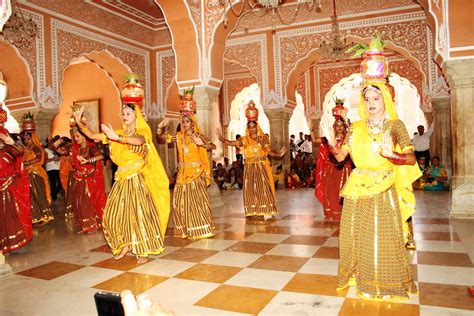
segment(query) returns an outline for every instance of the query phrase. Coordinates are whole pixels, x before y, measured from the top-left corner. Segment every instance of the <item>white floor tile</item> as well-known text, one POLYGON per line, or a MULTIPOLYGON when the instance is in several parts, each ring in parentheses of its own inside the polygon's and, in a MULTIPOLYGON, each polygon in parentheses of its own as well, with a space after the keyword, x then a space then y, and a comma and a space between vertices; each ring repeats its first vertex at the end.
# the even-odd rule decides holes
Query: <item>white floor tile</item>
POLYGON ((297 257, 312 257, 320 247, 318 246, 303 245, 289 244, 279 244, 266 253, 268 255, 294 256, 297 257))
POLYGON ((206 259, 201 263, 229 266, 245 268, 252 263, 262 256, 261 254, 248 253, 238 252, 230 252, 226 251, 224 252, 220 252, 206 259))
POLYGON ((282 291, 278 293, 267 305, 261 312, 260 315, 319 315, 337 315, 344 301, 344 297, 337 297, 296 293, 282 291))
POLYGON ((295 273, 291 272, 278 271, 246 268, 241 271, 225 282, 225 284, 239 286, 258 288, 272 290, 280 290, 291 280, 295 273))
POLYGON ((315 274, 330 275, 337 275, 339 259, 335 259, 311 258, 310 258, 301 268, 298 272, 301 273, 315 274))

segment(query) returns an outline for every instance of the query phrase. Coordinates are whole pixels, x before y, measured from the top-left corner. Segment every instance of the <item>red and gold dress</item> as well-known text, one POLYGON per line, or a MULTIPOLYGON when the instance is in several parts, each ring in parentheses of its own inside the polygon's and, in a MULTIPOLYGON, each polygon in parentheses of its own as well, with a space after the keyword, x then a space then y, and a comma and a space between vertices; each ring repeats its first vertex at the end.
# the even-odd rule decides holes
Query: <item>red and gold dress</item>
POLYGON ((0 250, 4 253, 16 250, 24 246, 32 240, 32 226, 30 196, 30 192, 27 172, 23 164, 21 153, 12 146, 6 145, 0 141, 0 238, 0 250))
POLYGON ((275 193, 273 175, 269 160, 268 161, 266 148, 270 146, 269 138, 259 129, 258 135, 255 139, 251 137, 247 130, 247 135, 243 137, 239 147, 243 148, 244 154, 244 177, 243 189, 244 207, 246 216, 253 216, 274 215, 278 214, 275 202, 275 193))
MULTIPOLYGON (((213 236, 215 226, 210 207, 209 195, 207 189, 211 182, 210 167, 207 150, 195 144, 189 135, 185 135, 185 133, 179 132, 175 136, 167 135, 167 142, 175 141, 178 147, 179 165, 176 184, 174 189, 172 206, 174 210, 173 214, 174 224, 174 234, 184 238, 205 238, 213 236)), ((199 134, 199 136, 205 143, 209 142, 205 136, 199 134)))
POLYGON ((92 142, 85 140, 86 146, 82 147, 78 144, 74 144, 72 148, 72 154, 71 158, 74 171, 71 189, 72 207, 76 224, 80 233, 89 233, 97 231, 100 226, 106 201, 104 189, 104 181, 102 167, 102 161, 97 161, 93 163, 80 164, 77 157, 82 156, 87 160, 100 154, 100 150, 92 142))
POLYGON ((24 155, 24 160, 28 174, 30 187, 31 212, 33 224, 42 223, 46 223, 54 219, 54 218, 51 208, 51 197, 48 177, 43 165, 45 154, 41 148, 35 144, 30 145, 32 146, 26 147, 24 155), (30 163, 36 159, 36 162, 30 163))
MULTIPOLYGON (((344 185, 352 170, 352 162, 349 155, 342 162, 338 162, 330 152, 329 147, 326 140, 324 138, 319 147, 318 158, 316 166, 316 177, 315 194, 317 198, 323 206, 324 215, 326 219, 331 220, 340 221, 342 208, 342 199, 340 196, 340 192, 344 185)), ((337 140, 339 146, 343 143, 343 138, 337 140)))

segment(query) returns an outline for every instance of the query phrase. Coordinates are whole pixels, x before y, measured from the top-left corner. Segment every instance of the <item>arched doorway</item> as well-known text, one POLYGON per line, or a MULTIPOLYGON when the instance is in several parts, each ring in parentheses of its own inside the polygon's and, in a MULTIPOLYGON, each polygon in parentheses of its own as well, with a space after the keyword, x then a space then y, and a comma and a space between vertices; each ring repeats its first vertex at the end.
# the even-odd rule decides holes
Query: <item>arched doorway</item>
MULTIPOLYGON (((269 121, 260 102, 261 98, 261 91, 258 84, 254 83, 240 91, 231 102, 230 115, 230 121, 226 133, 226 137, 229 139, 235 139, 236 134, 245 135, 247 120, 245 116, 246 105, 251 100, 253 100, 259 112, 258 122, 264 133, 270 133, 270 128, 269 121)), ((235 148, 229 147, 226 155, 231 161, 235 160, 235 148)))

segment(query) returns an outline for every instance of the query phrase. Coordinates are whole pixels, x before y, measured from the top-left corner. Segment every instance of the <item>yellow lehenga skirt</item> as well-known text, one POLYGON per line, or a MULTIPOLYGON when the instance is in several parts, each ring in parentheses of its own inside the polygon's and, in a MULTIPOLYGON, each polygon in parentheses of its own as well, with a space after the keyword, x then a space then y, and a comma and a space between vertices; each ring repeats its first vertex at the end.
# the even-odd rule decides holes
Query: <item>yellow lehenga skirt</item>
POLYGON ((278 214, 275 202, 274 190, 273 189, 274 184, 271 178, 272 175, 268 173, 264 165, 264 161, 258 161, 256 162, 245 163, 244 168, 244 175, 243 194, 245 214, 247 216, 251 216, 274 215, 278 214))
POLYGON ((115 180, 108 197, 104 212, 102 225, 103 225, 104 236, 114 255, 119 254, 124 247, 128 246, 131 252, 137 256, 142 257, 159 254, 164 251, 164 243, 160 229, 159 213, 155 205, 141 173, 137 172, 131 176, 115 180))
POLYGON ((190 182, 185 184, 176 184, 173 195, 173 208, 174 230, 174 234, 183 238, 189 237, 194 239, 205 238, 213 236, 215 227, 211 211, 205 176, 203 175, 190 182))
POLYGON ((48 201, 47 196, 46 188, 44 179, 38 174, 34 172, 29 172, 28 176, 30 184, 30 196, 31 206, 32 222, 33 224, 46 223, 54 219, 51 207, 48 201))
POLYGON ((367 197, 351 198, 345 198, 342 213, 339 241, 339 250, 340 258, 338 274, 338 289, 343 289, 355 282, 358 294, 361 298, 374 299, 408 298, 408 293, 418 293, 414 283, 408 254, 406 250, 402 226, 402 222, 396 190, 392 188, 382 193, 367 197))

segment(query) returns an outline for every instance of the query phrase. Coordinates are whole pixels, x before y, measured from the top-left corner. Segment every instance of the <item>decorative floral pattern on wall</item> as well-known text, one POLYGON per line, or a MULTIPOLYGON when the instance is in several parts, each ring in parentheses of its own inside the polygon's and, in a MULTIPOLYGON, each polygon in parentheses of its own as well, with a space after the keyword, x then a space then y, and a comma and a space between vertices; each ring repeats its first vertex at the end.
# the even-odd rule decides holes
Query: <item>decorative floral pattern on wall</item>
POLYGON ((256 42, 252 42, 244 44, 232 46, 228 47, 225 53, 224 57, 226 61, 231 61, 247 68, 248 68, 252 75, 255 76, 260 87, 262 87, 263 81, 262 77, 261 54, 261 50, 260 43, 256 42))
POLYGON ((59 78, 58 82, 62 81, 63 73, 65 69, 69 64, 73 58, 87 54, 88 52, 99 51, 107 49, 115 56, 119 58, 130 67, 132 71, 136 73, 142 78, 146 78, 145 65, 145 58, 141 55, 132 53, 115 47, 110 45, 79 36, 75 34, 67 32, 61 30, 57 30, 57 42, 62 44, 57 46, 58 66, 58 74, 59 78))

